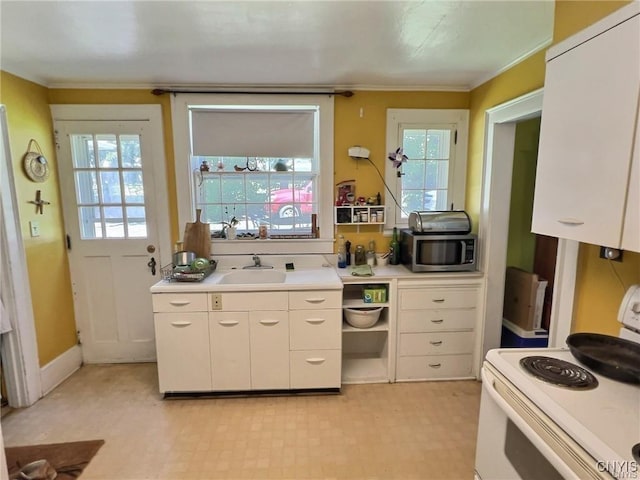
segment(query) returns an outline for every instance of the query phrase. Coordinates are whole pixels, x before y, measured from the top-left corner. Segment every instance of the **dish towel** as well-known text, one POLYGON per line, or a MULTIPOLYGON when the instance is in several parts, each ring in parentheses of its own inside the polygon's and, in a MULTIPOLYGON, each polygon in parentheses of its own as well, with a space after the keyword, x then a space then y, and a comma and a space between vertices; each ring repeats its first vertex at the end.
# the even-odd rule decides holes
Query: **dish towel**
POLYGON ((360 265, 358 266, 354 266, 352 269, 351 274, 354 276, 373 276, 374 274, 372 269, 370 265, 360 265))

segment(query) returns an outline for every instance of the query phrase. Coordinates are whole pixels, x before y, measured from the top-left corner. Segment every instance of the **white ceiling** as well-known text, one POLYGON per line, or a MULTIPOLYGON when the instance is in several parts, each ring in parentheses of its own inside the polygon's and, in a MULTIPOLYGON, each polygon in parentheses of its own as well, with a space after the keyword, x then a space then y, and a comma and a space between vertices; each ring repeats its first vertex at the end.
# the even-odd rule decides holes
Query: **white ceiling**
POLYGON ((101 87, 256 86, 423 89, 444 88, 467 90, 484 82, 523 57, 549 44, 552 37, 554 2, 548 1, 426 0, 422 1, 20 1, 0 0, 1 38, 0 69, 50 87, 101 87))

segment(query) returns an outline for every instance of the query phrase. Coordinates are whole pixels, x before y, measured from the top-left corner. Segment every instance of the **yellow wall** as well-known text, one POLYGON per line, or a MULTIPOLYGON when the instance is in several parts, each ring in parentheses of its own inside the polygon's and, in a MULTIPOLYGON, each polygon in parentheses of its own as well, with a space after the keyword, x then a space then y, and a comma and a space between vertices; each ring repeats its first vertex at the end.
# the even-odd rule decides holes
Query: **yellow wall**
POLYGON ((10 144, 17 196, 18 212, 26 253, 40 365, 46 364, 73 346, 76 342, 73 300, 67 258, 55 150, 53 142, 52 124, 46 88, 0 71, 0 102, 6 105, 10 144), (37 141, 49 163, 51 175, 45 183, 33 183, 23 172, 22 159, 32 138, 37 141), (44 215, 36 214, 34 205, 26 202, 35 199, 36 190, 42 190, 42 198, 52 204, 44 206, 44 215), (37 221, 40 225, 40 237, 30 238, 29 221, 37 221))
MULTIPOLYGON (((627 287, 640 281, 640 253, 625 252, 623 263, 610 262, 599 258, 599 247, 582 243, 580 249, 573 331, 586 331, 617 335, 620 327, 616 319, 618 308, 627 287)), ((604 1, 580 2, 563 0, 556 2, 554 32, 554 42, 557 43, 615 11, 629 2, 625 1, 604 1)))
MULTIPOLYGON (((45 364, 72 346, 75 340, 72 299, 64 240, 49 104, 162 104, 172 238, 176 240, 179 235, 170 108, 169 96, 155 97, 148 90, 48 89, 0 71, 0 101, 7 106, 9 122, 11 148, 13 153, 21 223, 27 254, 41 364, 45 364), (38 185, 46 199, 52 202, 44 215, 35 216, 33 207, 26 202, 34 197, 36 184, 28 181, 22 172, 19 162, 31 137, 37 138, 51 164, 52 176, 48 182, 38 185), (41 224, 41 237, 34 239, 29 238, 28 220, 38 220, 41 224)), ((477 227, 481 198, 485 110, 542 87, 544 82, 544 52, 539 52, 500 75, 470 92, 381 92, 359 91, 351 98, 337 97, 335 104, 335 168, 334 183, 356 177, 358 195, 375 195, 379 190, 386 204, 391 204, 379 176, 369 163, 350 159, 346 153, 349 146, 362 145, 371 150, 371 160, 383 173, 386 160, 386 108, 470 108, 470 122, 466 208, 477 227)), ((615 314, 624 291, 607 262, 597 258, 597 247, 582 244, 578 272, 575 330, 613 333, 617 326, 615 314)), ((608 1, 581 2, 563 0, 556 3, 554 37, 556 42, 574 33, 627 3, 608 1)), ((354 245, 375 239, 378 251, 387 250, 389 239, 383 237, 376 226, 351 227, 342 225, 339 229, 354 245)), ((625 263, 614 265, 626 285, 640 282, 640 255, 625 252, 625 263)))
MULTIPOLYGON (((370 159, 384 176, 388 153, 386 147, 386 109, 394 108, 466 109, 469 105, 469 94, 465 92, 402 92, 356 91, 352 98, 336 97, 335 101, 334 142, 334 185, 343 180, 356 179, 356 196, 375 196, 379 191, 385 205, 392 205, 393 200, 388 194, 380 177, 373 166, 365 160, 353 160, 347 155, 348 148, 357 145, 370 149, 370 159), (359 116, 362 108, 363 116, 359 116)), ((352 252, 357 243, 368 247, 369 240, 376 241, 376 251, 383 252, 388 250, 390 238, 382 235, 378 226, 340 226, 337 231, 353 244, 352 252)))
POLYGON ((507 257, 507 266, 513 266, 532 272, 534 263, 535 249, 535 235, 531 233, 531 227, 537 158, 540 127, 540 117, 519 123, 516 127, 512 181, 508 240, 507 257))
MULTIPOLYGON (((480 206, 484 137, 484 114, 487 109, 515 98, 543 86, 544 80, 544 52, 539 52, 506 72, 475 89, 471 93, 471 123, 467 196, 467 208, 474 219, 478 217, 480 206)), ((618 308, 625 290, 607 261, 598 258, 599 247, 581 243, 576 288, 576 302, 573 322, 573 331, 591 331, 616 335, 619 328, 616 318, 618 308)), ((629 2, 607 1, 570 1, 560 0, 555 3, 554 44, 562 40, 599 20, 629 2)), ((624 263, 614 265, 625 286, 640 282, 640 254, 625 252, 624 263)))

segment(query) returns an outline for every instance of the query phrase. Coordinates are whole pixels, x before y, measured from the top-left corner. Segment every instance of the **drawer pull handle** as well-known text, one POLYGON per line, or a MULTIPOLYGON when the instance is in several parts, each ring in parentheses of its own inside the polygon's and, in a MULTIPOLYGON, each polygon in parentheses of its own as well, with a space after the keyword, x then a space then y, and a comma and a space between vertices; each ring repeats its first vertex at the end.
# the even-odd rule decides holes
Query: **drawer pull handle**
POLYGON ((556 220, 564 225, 575 226, 579 226, 584 224, 584 221, 578 219, 572 218, 565 218, 561 219, 556 220))
POLYGON ((431 322, 436 324, 440 324, 443 323, 444 319, 432 319, 431 322))
POLYGON ((440 298, 436 299, 431 300, 435 303, 441 303, 445 302, 445 299, 443 298, 440 298))
POLYGON ((311 364, 321 364, 325 362, 325 359, 323 358, 307 358, 306 361, 311 364))
POLYGON ((170 323, 172 324, 170 325, 177 327, 184 327, 189 326, 193 323, 192 322, 186 321, 174 321, 170 323))
POLYGON ((173 300, 169 302, 169 303, 174 306, 182 306, 189 305, 191 302, 188 300, 173 300))
POLYGON ((311 324, 319 324, 324 323, 325 319, 321 318, 310 318, 305 320, 311 324))
POLYGON ((317 297, 313 298, 309 298, 305 299, 306 302, 315 304, 324 302, 326 299, 323 297, 317 297))
POLYGON ((260 322, 259 323, 263 325, 269 325, 267 326, 275 325, 279 323, 279 320, 260 320, 260 322))
POLYGON ((428 364, 429 367, 434 368, 440 368, 441 366, 440 362, 435 364, 428 364))
POLYGON ((435 346, 439 346, 442 345, 443 342, 440 340, 438 341, 430 341, 430 344, 435 346))
POLYGON ((220 323, 218 324, 225 326, 231 326, 239 324, 239 321, 235 320, 223 320, 218 322, 220 323))

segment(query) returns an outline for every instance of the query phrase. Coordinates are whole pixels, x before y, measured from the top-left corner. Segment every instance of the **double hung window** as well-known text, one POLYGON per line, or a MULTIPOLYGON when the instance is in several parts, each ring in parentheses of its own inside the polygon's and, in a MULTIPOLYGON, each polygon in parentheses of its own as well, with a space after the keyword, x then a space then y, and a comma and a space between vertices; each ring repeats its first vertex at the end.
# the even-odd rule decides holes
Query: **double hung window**
POLYGON ((330 231, 331 212, 323 212, 323 200, 331 204, 331 176, 333 168, 332 126, 333 102, 330 96, 296 99, 277 96, 252 95, 248 96, 202 95, 178 100, 174 102, 174 130, 176 134, 176 176, 187 181, 190 188, 186 192, 182 185, 177 185, 180 216, 189 221, 195 209, 202 209, 202 220, 210 224, 215 236, 223 237, 226 228, 233 224, 240 235, 256 235, 261 225, 266 225, 272 238, 303 239, 312 238, 312 219, 320 230, 330 231), (189 151, 179 152, 180 145, 189 151))

